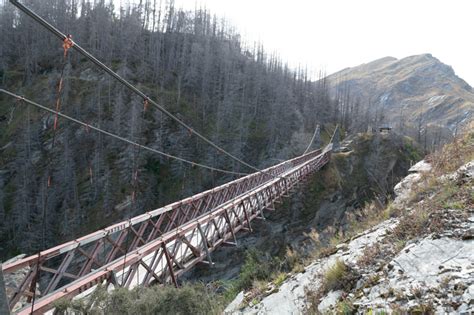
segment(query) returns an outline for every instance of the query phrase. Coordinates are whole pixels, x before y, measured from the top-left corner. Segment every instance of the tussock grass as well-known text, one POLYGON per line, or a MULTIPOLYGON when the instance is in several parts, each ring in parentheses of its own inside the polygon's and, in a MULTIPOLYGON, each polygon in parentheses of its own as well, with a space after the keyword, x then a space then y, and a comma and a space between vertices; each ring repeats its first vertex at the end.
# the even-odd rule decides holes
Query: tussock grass
POLYGON ((342 260, 337 260, 334 265, 327 269, 325 273, 323 279, 326 292, 327 291, 336 290, 345 286, 344 281, 349 272, 349 268, 342 260))
MULTIPOLYGON (((339 259, 323 273, 321 280, 321 284, 316 291, 306 290, 306 298, 308 302, 308 313, 313 314, 319 313, 318 306, 322 298, 331 291, 340 290, 347 292, 353 289, 359 276, 354 269, 349 266, 339 259)), ((343 300, 339 302, 336 308, 341 310, 341 312, 336 312, 343 314, 345 310, 352 310, 353 307, 349 300, 343 300)))
POLYGON ((344 299, 342 300, 337 302, 335 309, 335 314, 339 314, 344 315, 354 314, 356 310, 356 307, 355 307, 350 299, 344 299))
POLYGON ((464 164, 474 159, 474 132, 471 131, 462 136, 455 138, 453 142, 446 145, 440 150, 430 155, 428 159, 433 164, 433 175, 438 176, 455 171, 464 164))

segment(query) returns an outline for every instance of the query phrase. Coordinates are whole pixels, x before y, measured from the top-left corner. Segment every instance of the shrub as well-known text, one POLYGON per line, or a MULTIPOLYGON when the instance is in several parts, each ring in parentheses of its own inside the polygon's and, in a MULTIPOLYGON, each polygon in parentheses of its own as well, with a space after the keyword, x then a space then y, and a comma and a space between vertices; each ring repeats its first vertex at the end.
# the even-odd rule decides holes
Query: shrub
POLYGON ((287 248, 284 259, 285 267, 287 271, 298 272, 300 272, 304 270, 303 259, 299 253, 289 248, 287 248))
MULTIPOLYGON (((319 313, 318 306, 321 300, 329 291, 336 290, 342 290, 349 293, 354 287, 358 276, 352 268, 340 260, 337 260, 332 266, 327 269, 323 276, 321 286, 315 291, 311 291, 309 290, 305 291, 306 299, 309 305, 308 310, 309 313, 319 313)), ((336 313, 341 314, 351 314, 354 310, 352 305, 349 300, 343 300, 342 304, 336 306, 336 313)))
POLYGON ((239 289, 249 289, 252 285, 255 280, 266 280, 270 278, 272 267, 275 263, 274 261, 270 261, 266 258, 264 254, 252 249, 248 251, 247 250, 246 255, 245 262, 241 269, 239 277, 238 284, 239 289))
POLYGON ((342 289, 345 286, 344 281, 349 271, 349 270, 345 263, 338 259, 333 266, 327 269, 324 275, 324 284, 327 292, 334 290, 342 289))
POLYGON ((276 277, 273 282, 277 287, 281 286, 282 283, 287 279, 288 275, 285 273, 279 273, 276 277))
POLYGON ((124 314, 128 315, 137 314, 149 315, 156 314, 220 314, 224 306, 218 296, 202 284, 186 284, 178 288, 171 286, 156 286, 131 290, 123 288, 119 288, 109 293, 99 287, 89 299, 82 299, 71 301, 62 300, 55 303, 56 311, 60 314, 124 314))
POLYGON ((336 304, 335 311, 336 314, 346 315, 353 314, 355 313, 356 309, 355 307, 349 299, 343 299, 336 304))
POLYGON ((380 255, 381 252, 380 245, 377 243, 370 246, 367 246, 364 250, 362 254, 359 258, 357 262, 357 265, 361 267, 367 267, 373 264, 376 258, 380 255))
POLYGON ((130 314, 216 314, 220 313, 222 307, 219 302, 219 299, 202 284, 194 284, 192 285, 186 285, 178 289, 172 286, 160 287, 155 287, 145 292, 140 297, 137 304, 130 310, 130 314))

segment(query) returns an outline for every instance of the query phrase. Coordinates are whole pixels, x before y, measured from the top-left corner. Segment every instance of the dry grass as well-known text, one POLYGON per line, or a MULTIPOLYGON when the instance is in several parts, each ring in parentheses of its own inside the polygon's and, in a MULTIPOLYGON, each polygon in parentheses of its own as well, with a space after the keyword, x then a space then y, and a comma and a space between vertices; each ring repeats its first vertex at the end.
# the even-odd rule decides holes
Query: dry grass
POLYGON ((337 260, 334 265, 327 269, 324 275, 323 280, 323 286, 325 291, 327 292, 335 290, 343 290, 348 291, 353 287, 354 281, 357 276, 352 268, 351 268, 342 261, 341 260, 337 260))
POLYGON ((412 211, 402 216, 398 225, 393 232, 393 236, 398 240, 407 240, 432 233, 439 233, 450 227, 450 223, 455 218, 463 219, 468 214, 463 210, 469 208, 472 204, 472 199, 471 192, 468 185, 458 185, 449 181, 443 183, 436 180, 430 180, 430 184, 416 192, 411 202, 416 204, 412 205, 412 211), (454 213, 447 210, 456 210, 454 213))
POLYGON ((178 288, 171 286, 156 286, 129 290, 125 288, 121 288, 108 292, 102 287, 98 288, 90 298, 85 298, 71 301, 65 300, 60 300, 56 302, 54 306, 58 314, 70 315, 74 314, 123 314, 127 315, 140 314, 220 314, 225 306, 215 292, 211 291, 208 287, 202 284, 188 284, 178 288))
MULTIPOLYGON (((322 276, 321 284, 316 291, 306 290, 306 298, 308 302, 308 313, 318 313, 318 306, 322 298, 331 291, 340 290, 346 292, 350 292, 354 287, 359 276, 354 269, 347 265, 342 261, 338 259, 333 265, 326 270, 322 276)), ((345 307, 352 309, 352 305, 348 303, 344 303, 340 305, 342 310, 347 308, 345 307)))
POLYGON ((380 245, 376 242, 375 244, 371 246, 367 246, 358 260, 356 264, 360 267, 365 268, 371 265, 372 265, 375 260, 381 253, 380 245))
POLYGON ((464 164, 474 159, 474 132, 471 131, 465 135, 455 138, 453 142, 444 146, 443 149, 430 155, 428 158, 431 162, 433 166, 433 170, 434 176, 439 176, 454 171, 464 164))
POLYGON ((424 175, 421 182, 413 190, 412 195, 408 203, 413 209, 410 213, 403 215, 398 226, 394 229, 394 236, 399 240, 406 240, 431 233, 437 233, 447 228, 450 220, 449 216, 462 216, 463 209, 468 208, 472 201, 472 197, 469 189, 464 185, 445 180, 441 180, 442 176, 455 171, 461 166, 474 159, 474 133, 470 132, 461 138, 456 139, 453 143, 445 145, 442 150, 431 155, 428 158, 433 166, 433 172, 424 175), (459 210, 458 214, 449 214, 444 210, 449 209, 459 210))

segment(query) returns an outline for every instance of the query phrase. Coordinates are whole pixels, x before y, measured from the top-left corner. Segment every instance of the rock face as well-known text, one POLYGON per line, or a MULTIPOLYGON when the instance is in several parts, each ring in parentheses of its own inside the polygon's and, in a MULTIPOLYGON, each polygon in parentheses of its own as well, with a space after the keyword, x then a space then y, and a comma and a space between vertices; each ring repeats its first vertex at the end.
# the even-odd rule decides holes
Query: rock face
POLYGON ((464 165, 455 172, 451 173, 444 177, 445 180, 450 180, 455 182, 460 183, 472 180, 474 177, 474 161, 472 161, 464 165))
POLYGON ((432 167, 430 163, 429 163, 424 160, 423 160, 421 161, 420 161, 414 165, 409 169, 409 173, 425 173, 431 171, 432 167))
MULTIPOLYGON (((423 301, 431 304, 434 309, 439 313, 458 311, 460 306, 463 311, 474 311, 474 296, 472 296, 472 289, 474 285, 474 240, 467 241, 445 237, 435 239, 428 237, 407 246, 394 258, 389 262, 383 276, 381 276, 377 284, 371 287, 366 295, 358 299, 355 303, 361 309, 390 309, 395 303, 407 309, 411 309, 420 303, 417 298, 423 297, 423 301), (387 297, 388 290, 392 293, 387 297)), ((472 223, 465 227, 472 228, 472 223)))
POLYGON ((5 284, 3 275, 3 271, 0 267, 0 314, 8 314, 10 310, 5 288, 5 284))
POLYGON ((421 117, 424 123, 440 125, 448 127, 452 132, 457 126, 467 122, 474 112, 474 91, 464 80, 456 76, 452 68, 444 64, 430 54, 422 54, 399 59, 388 57, 354 67, 345 69, 329 76, 330 81, 334 83, 334 89, 348 87, 352 96, 361 100, 362 104, 370 104, 372 111, 376 108, 384 114, 387 122, 391 122, 394 127, 403 122, 415 123, 421 117))
POLYGON ((378 309, 383 310, 392 309, 399 307, 413 312, 422 305, 439 314, 450 313, 474 312, 474 239, 465 240, 453 237, 457 234, 471 235, 474 230, 474 215, 454 230, 449 229, 443 232, 443 237, 432 235, 416 241, 403 248, 398 255, 391 260, 378 275, 379 279, 377 283, 371 287, 365 295, 355 300, 353 305, 357 305, 359 310, 378 309))
MULTIPOLYGON (((340 246, 338 251, 334 254, 326 258, 319 259, 307 267, 304 272, 294 275, 282 285, 277 292, 264 298, 255 306, 242 309, 238 309, 240 303, 233 303, 228 306, 225 311, 226 314, 300 314, 304 312, 307 306, 306 295, 306 290, 316 290, 321 284, 320 276, 323 272, 334 264, 338 259, 348 263, 355 263, 362 254, 364 249, 374 244, 384 238, 389 230, 398 222, 395 219, 391 219, 356 237, 345 246, 340 246)), ((324 308, 329 307, 336 298, 338 292, 333 292, 325 300, 324 308)))
POLYGON ((432 169, 431 165, 424 160, 422 160, 412 166, 409 170, 409 174, 396 185, 395 184, 394 191, 395 195, 394 204, 399 205, 406 201, 409 197, 413 186, 420 181, 423 173, 427 173, 432 169))

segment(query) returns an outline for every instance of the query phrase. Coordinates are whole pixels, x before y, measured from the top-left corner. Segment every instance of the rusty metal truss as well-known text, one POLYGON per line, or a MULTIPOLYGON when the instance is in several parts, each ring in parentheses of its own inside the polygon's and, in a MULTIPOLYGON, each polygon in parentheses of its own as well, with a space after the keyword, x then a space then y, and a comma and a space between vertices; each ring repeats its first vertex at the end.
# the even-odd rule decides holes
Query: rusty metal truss
POLYGON ((310 174, 318 170, 329 161, 332 145, 328 145, 323 151, 317 150, 268 168, 262 172, 255 173, 166 206, 113 225, 85 236, 49 249, 32 256, 2 266, 5 277, 25 267, 27 271, 21 283, 15 288, 7 288, 10 309, 14 309, 21 300, 26 306, 19 310, 18 314, 29 314, 33 308, 33 314, 41 314, 53 307, 52 303, 61 298, 69 298, 88 295, 98 284, 124 287, 147 286, 153 283, 173 283, 177 286, 177 277, 187 271, 198 262, 212 264, 211 253, 216 247, 225 243, 237 245, 236 233, 241 230, 252 230, 251 221, 258 217, 264 219, 264 210, 274 210, 274 202, 280 202, 282 197, 287 196, 291 189, 310 174), (32 307, 33 290, 37 290, 34 304, 32 307))

